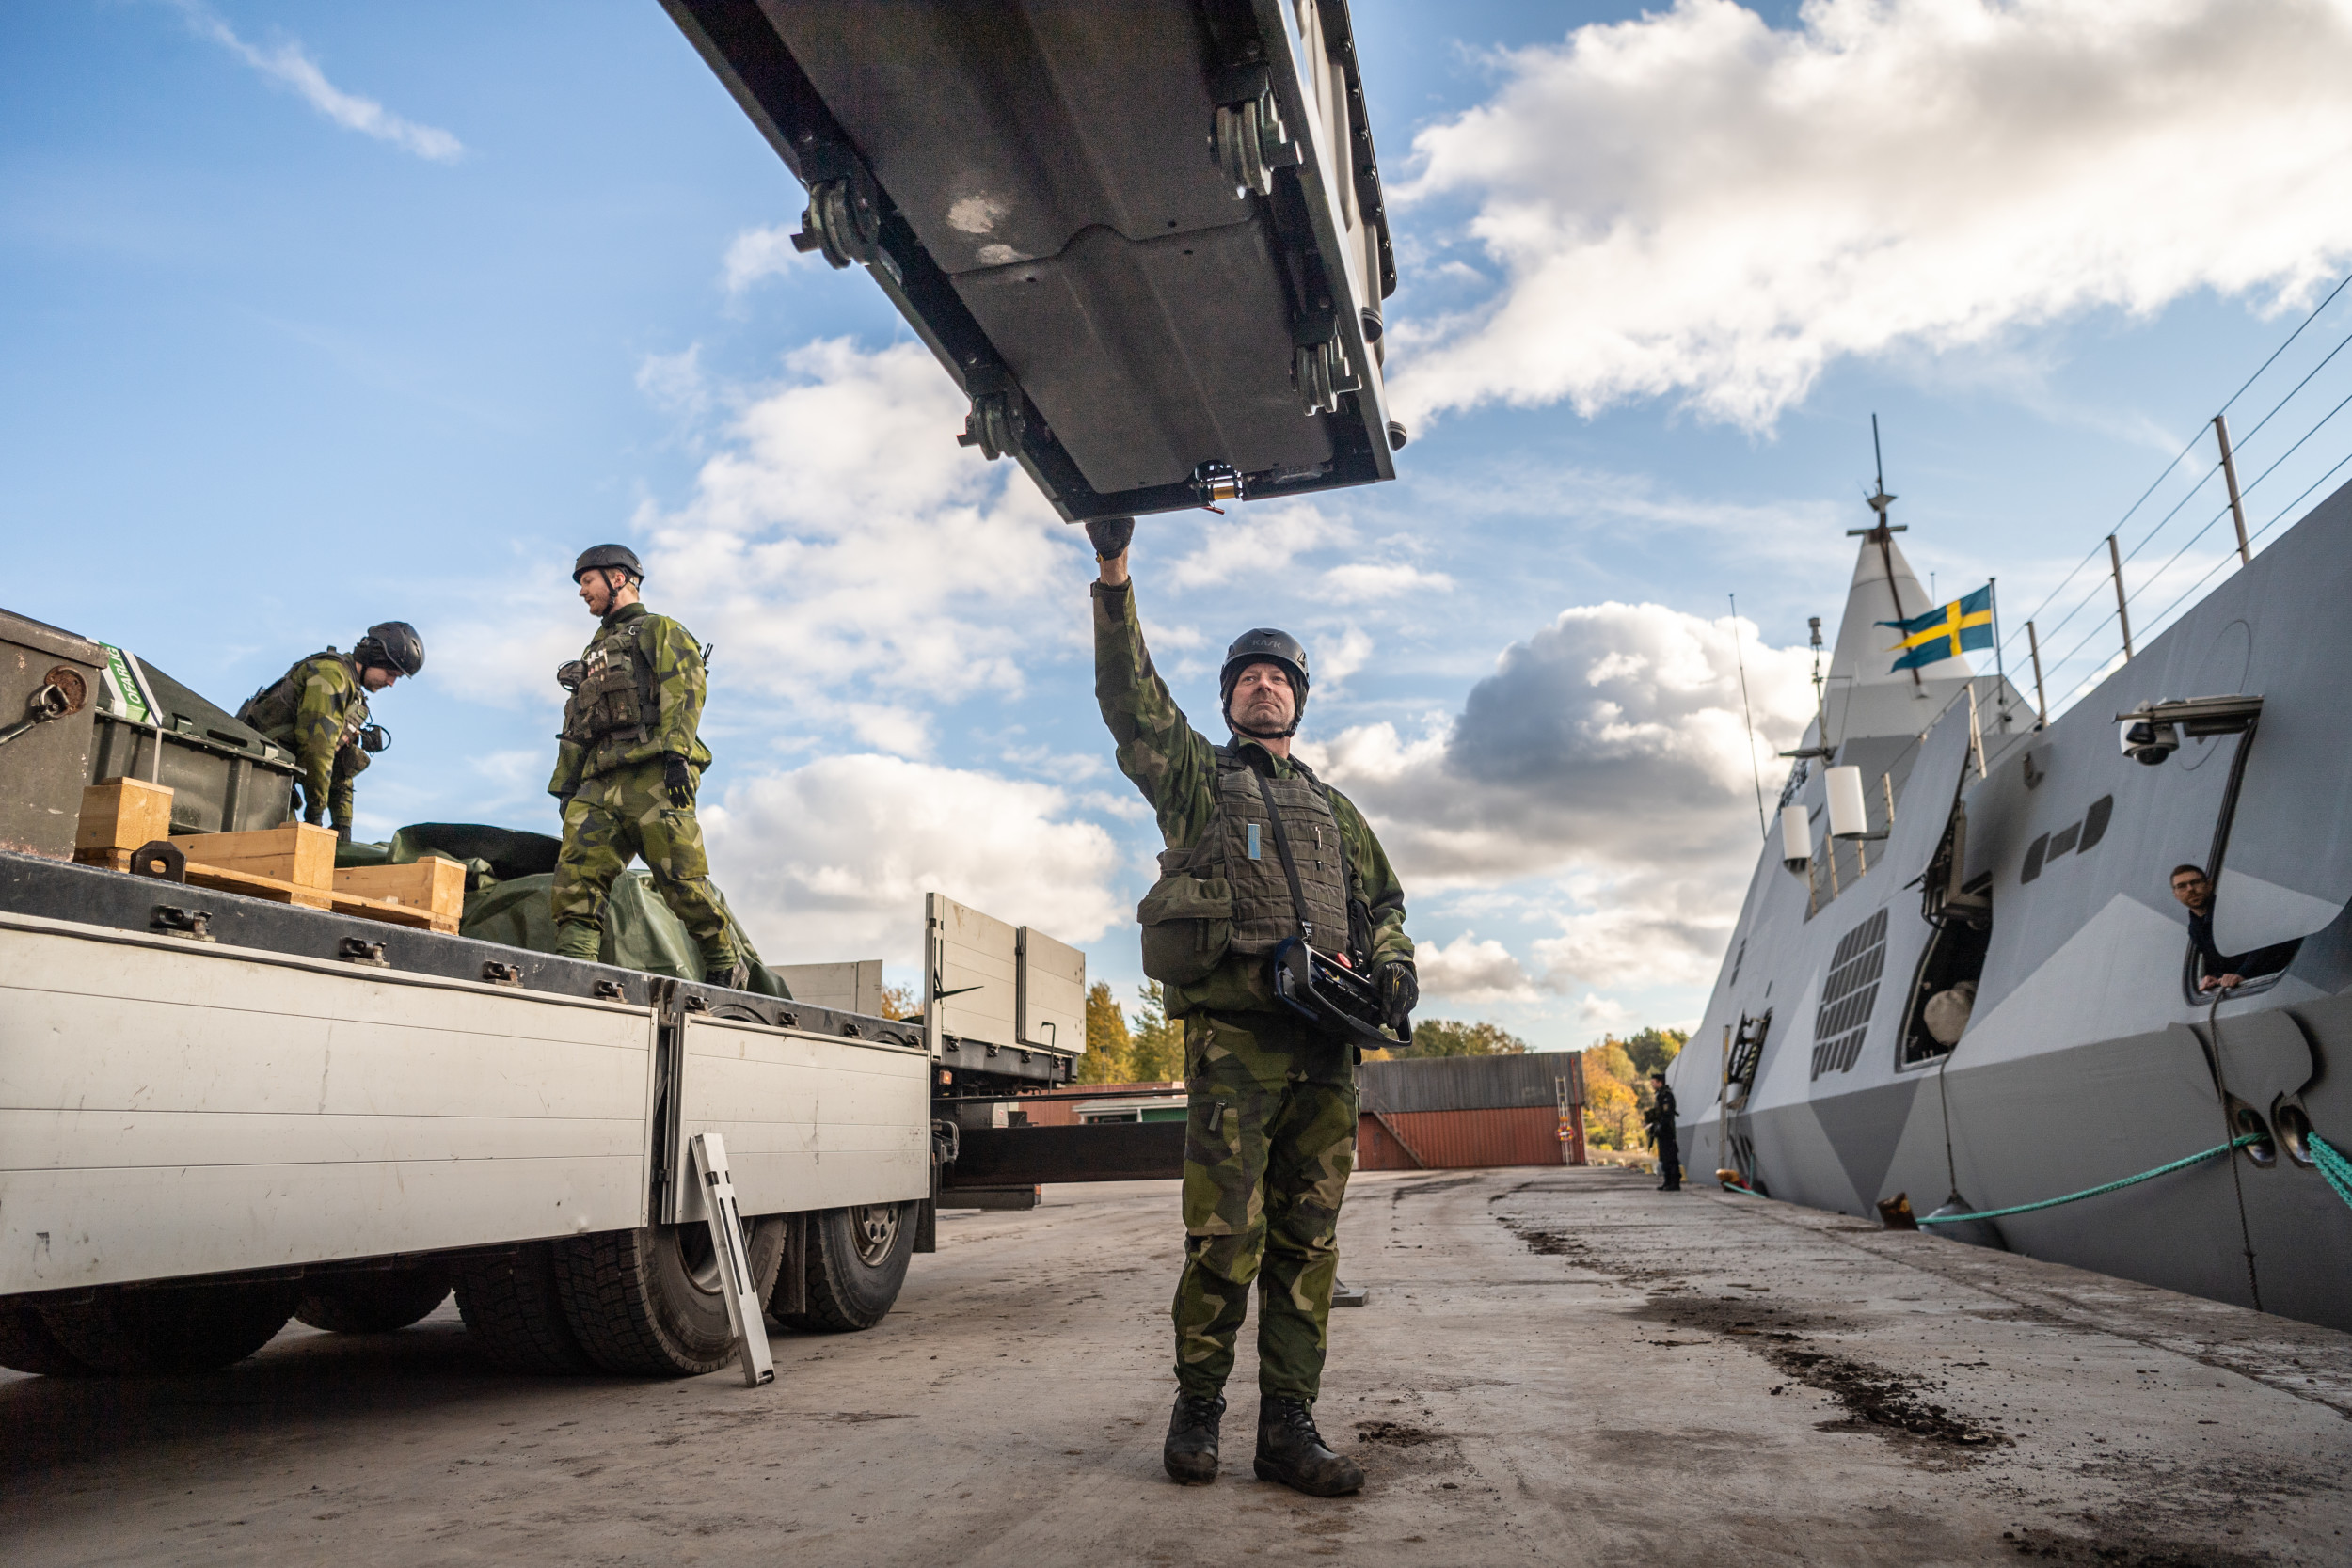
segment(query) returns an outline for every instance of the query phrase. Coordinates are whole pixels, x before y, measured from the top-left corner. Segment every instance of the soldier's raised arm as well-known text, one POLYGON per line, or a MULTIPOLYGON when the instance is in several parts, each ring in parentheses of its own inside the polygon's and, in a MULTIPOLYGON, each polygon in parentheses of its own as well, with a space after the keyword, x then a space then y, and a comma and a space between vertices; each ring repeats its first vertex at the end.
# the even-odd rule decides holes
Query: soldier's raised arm
POLYGON ((1210 800, 1208 784, 1214 765, 1214 744, 1192 727, 1152 662, 1140 626, 1126 556, 1134 522, 1125 518, 1098 520, 1086 526, 1098 553, 1099 576, 1091 590, 1096 657, 1096 695, 1104 720, 1115 740, 1117 764, 1153 807, 1166 841, 1173 847, 1195 844, 1205 826, 1210 800))

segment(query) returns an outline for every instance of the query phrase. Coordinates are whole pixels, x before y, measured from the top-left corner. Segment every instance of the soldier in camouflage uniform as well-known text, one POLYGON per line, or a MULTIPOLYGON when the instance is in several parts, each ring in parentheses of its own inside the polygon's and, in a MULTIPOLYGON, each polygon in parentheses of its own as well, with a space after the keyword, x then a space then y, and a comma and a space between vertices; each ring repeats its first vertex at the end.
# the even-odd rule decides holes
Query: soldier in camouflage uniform
POLYGON ((1168 1012, 1184 1024, 1189 1117, 1184 1180, 1186 1258, 1172 1306, 1179 1390, 1163 1458, 1170 1476, 1185 1483, 1215 1480, 1223 1395, 1253 1280, 1260 1292, 1258 1475, 1323 1497, 1360 1488, 1361 1468, 1324 1445, 1313 1423, 1337 1266, 1336 1226, 1354 1156, 1358 1107, 1352 1047, 1324 1025, 1288 1009, 1273 992, 1268 959, 1285 941, 1300 937, 1375 976, 1390 1025, 1402 1029, 1418 994, 1400 885, 1372 830, 1354 806, 1289 753, 1308 689, 1306 651, 1281 632, 1248 632, 1230 649, 1219 685, 1233 743, 1218 747, 1190 726, 1150 661, 1125 566, 1131 519, 1089 524, 1102 567, 1092 594, 1098 698, 1122 769, 1153 806, 1168 850, 1141 910, 1147 974, 1162 981, 1168 1012))
POLYGON ((331 822, 341 841, 352 837, 356 775, 369 766, 370 755, 388 744, 381 728, 371 724, 368 696, 389 689, 401 676, 417 676, 425 658, 421 641, 412 625, 396 621, 373 626, 347 656, 331 647, 297 661, 277 681, 254 692, 235 717, 294 755, 298 769, 296 810, 312 826, 331 822))
POLYGON ((551 910, 562 955, 595 962, 600 956, 605 895, 634 856, 642 856, 662 898, 700 947, 706 979, 740 988, 748 973, 730 937, 723 906, 710 886, 705 847, 693 808, 698 779, 713 759, 696 733, 707 689, 705 653, 680 623, 649 612, 638 597, 644 570, 631 550, 608 544, 581 553, 573 573, 580 599, 602 623, 580 660, 558 672, 569 691, 557 762, 548 789, 563 804, 564 834, 551 890, 551 910))

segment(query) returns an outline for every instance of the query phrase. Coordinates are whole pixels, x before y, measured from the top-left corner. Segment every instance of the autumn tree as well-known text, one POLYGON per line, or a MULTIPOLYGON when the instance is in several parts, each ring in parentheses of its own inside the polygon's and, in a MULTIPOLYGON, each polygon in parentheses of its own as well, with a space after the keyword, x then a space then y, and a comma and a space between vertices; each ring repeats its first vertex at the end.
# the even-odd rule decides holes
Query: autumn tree
POLYGON ((1664 1070, 1687 1043, 1690 1037, 1685 1031, 1649 1026, 1621 1042, 1623 1049, 1644 1080, 1651 1072, 1664 1070))
POLYGON ((1127 1022, 1107 982, 1096 981, 1088 990, 1085 1008, 1087 1053, 1077 1069, 1076 1082, 1089 1085, 1133 1082, 1131 1068, 1134 1044, 1127 1022))
POLYGON ((1128 1063, 1129 1082, 1179 1081, 1186 1077, 1183 1028, 1181 1022, 1168 1018, 1160 982, 1151 981, 1138 989, 1139 1006, 1132 1030, 1133 1044, 1128 1063))

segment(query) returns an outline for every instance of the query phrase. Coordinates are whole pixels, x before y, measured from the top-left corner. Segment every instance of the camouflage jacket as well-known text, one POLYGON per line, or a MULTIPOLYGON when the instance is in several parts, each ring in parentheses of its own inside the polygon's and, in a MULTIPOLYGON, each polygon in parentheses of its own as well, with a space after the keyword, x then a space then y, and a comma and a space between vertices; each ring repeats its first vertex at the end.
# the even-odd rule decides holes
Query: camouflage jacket
MULTIPOLYGON (((1098 703, 1117 745, 1117 764, 1152 806, 1168 849, 1190 848, 1200 841, 1215 816, 1216 744, 1191 727, 1152 663, 1143 637, 1132 587, 1111 590, 1098 583, 1092 587, 1098 703)), ((1371 962, 1413 961, 1414 946, 1406 933, 1404 890, 1369 823, 1339 790, 1328 790, 1330 805, 1344 842, 1352 895, 1371 911, 1371 962)), ((1243 1011, 1275 1007, 1263 958, 1233 956, 1196 985, 1165 988, 1169 1015, 1202 1009, 1243 1011)), ((1296 764, 1269 754, 1265 757, 1275 778, 1293 778, 1304 771, 1296 764)), ((1239 746, 1263 752, 1255 741, 1237 736, 1239 746)))
POLYGON ((548 792, 561 798, 576 791, 583 781, 671 753, 682 757, 698 769, 707 768, 713 756, 698 736, 699 721, 707 694, 707 672, 701 648, 688 630, 675 620, 650 613, 642 603, 626 606, 605 618, 582 656, 592 669, 604 660, 628 661, 636 677, 632 689, 650 695, 652 711, 637 714, 637 722, 590 740, 576 738, 595 723, 581 709, 592 688, 585 681, 567 703, 565 726, 548 792))
POLYGON ((353 777, 367 766, 367 756, 356 743, 359 730, 369 722, 367 694, 358 669, 349 657, 331 647, 297 662, 277 682, 256 693, 240 710, 239 718, 270 740, 294 752, 310 814, 329 810, 338 827, 351 822, 354 796, 353 777))

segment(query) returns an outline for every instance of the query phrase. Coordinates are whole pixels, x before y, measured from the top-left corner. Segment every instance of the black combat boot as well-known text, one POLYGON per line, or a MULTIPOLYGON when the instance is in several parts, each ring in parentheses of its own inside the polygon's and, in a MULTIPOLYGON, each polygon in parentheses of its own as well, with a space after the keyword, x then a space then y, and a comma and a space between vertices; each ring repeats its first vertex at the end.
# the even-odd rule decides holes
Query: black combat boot
POLYGON ((1180 1392, 1175 1402, 1164 1449, 1164 1465, 1170 1477, 1183 1483, 1204 1483, 1214 1481, 1218 1472, 1219 1425, 1227 1404, 1222 1395, 1208 1397, 1180 1392))
POLYGON ((1258 1479, 1280 1482, 1311 1496, 1334 1497, 1355 1492, 1362 1486, 1365 1477, 1359 1464, 1326 1448, 1314 1425, 1310 1403, 1294 1398, 1268 1396, 1262 1400, 1254 1469, 1258 1479))

